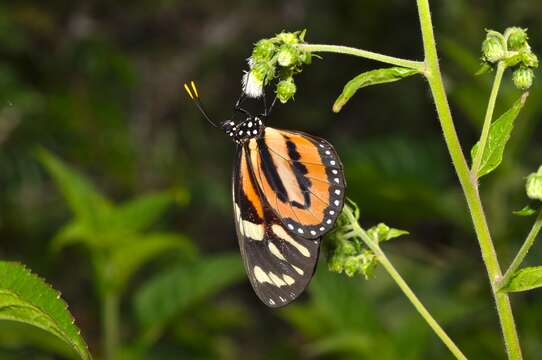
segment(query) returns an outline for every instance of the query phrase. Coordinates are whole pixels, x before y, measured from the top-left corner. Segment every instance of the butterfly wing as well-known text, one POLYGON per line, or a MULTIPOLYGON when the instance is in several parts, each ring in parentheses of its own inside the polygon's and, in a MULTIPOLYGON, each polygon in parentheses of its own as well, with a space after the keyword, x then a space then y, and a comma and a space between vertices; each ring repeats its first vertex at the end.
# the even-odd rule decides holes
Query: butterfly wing
POLYGON ((233 194, 236 229, 240 248, 245 268, 252 286, 260 299, 270 307, 282 307, 295 299, 304 291, 313 275, 318 258, 319 250, 319 239, 308 239, 288 233, 283 223, 262 197, 262 193, 257 185, 249 163, 248 146, 238 146, 233 175, 233 194))
POLYGON ((260 137, 248 141, 249 165, 254 174, 257 185, 263 195, 265 201, 285 226, 290 235, 313 239, 317 239, 331 229, 344 205, 345 181, 342 165, 338 156, 331 144, 323 139, 299 132, 280 130, 266 127, 260 137))

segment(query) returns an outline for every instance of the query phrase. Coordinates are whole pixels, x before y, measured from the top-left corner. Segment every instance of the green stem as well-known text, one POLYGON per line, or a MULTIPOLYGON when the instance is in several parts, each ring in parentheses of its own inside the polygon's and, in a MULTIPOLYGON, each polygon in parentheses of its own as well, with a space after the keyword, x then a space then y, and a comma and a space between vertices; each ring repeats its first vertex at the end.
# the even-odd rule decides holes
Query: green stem
POLYGON ((424 63, 422 62, 409 60, 385 55, 365 50, 350 47, 334 45, 316 44, 300 44, 299 47, 307 51, 314 52, 327 52, 351 55, 369 59, 389 64, 417 70, 422 73, 424 72, 424 63))
POLYGON ((525 257, 534 243, 542 227, 542 209, 538 215, 536 220, 527 237, 525 241, 500 282, 499 283, 499 290, 503 287, 507 286, 511 278, 519 267, 523 261, 525 257))
POLYGON ((453 355, 458 359, 467 360, 465 356, 453 341, 446 333, 421 302, 406 282, 401 276, 387 257, 378 244, 374 242, 361 226, 358 224, 357 220, 351 210, 346 206, 343 211, 348 217, 355 233, 362 239, 367 246, 371 249, 385 269, 419 313, 442 341, 453 355))
POLYGON ((118 344, 119 328, 119 298, 117 294, 107 289, 104 296, 102 308, 102 317, 104 344, 105 360, 112 360, 116 359, 116 353, 118 344))
POLYGON ((502 274, 492 240, 479 194, 476 178, 472 178, 455 129, 440 70, 428 0, 417 0, 424 48, 426 66, 427 68, 425 73, 434 99, 439 119, 447 146, 456 172, 466 198, 475 230, 477 236, 495 300, 508 357, 515 360, 522 359, 522 354, 508 294, 497 292, 496 280, 501 278, 502 274))
POLYGON ((473 176, 478 177, 478 175, 483 156, 484 150, 486 146, 494 111, 497 96, 500 88, 501 82, 504 72, 506 68, 506 64, 502 61, 498 64, 495 77, 490 95, 483 125, 479 143, 478 150, 472 164, 471 172, 473 176))

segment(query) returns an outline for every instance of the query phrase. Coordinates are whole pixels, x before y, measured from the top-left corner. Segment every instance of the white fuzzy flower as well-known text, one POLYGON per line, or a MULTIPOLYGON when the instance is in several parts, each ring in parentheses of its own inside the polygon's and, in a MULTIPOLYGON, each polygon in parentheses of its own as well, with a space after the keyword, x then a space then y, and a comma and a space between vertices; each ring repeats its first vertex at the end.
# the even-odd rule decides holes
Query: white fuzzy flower
POLYGON ((242 79, 242 84, 243 90, 247 96, 252 98, 256 98, 261 96, 263 92, 263 80, 258 79, 255 75, 253 71, 245 72, 242 79))

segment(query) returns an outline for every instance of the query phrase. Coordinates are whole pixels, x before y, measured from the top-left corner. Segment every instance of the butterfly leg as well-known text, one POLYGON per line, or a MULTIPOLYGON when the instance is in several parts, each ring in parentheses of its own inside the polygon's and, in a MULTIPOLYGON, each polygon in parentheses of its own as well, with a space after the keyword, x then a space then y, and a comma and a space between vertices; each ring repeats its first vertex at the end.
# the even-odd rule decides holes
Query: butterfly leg
POLYGON ((241 105, 245 99, 246 97, 245 93, 243 92, 242 92, 236 103, 234 107, 234 111, 241 113, 248 117, 252 117, 250 113, 246 110, 241 107, 241 105))
POLYGON ((267 106, 266 98, 265 89, 263 89, 263 94, 262 94, 264 109, 264 114, 259 114, 265 118, 266 118, 270 115, 271 111, 274 106, 277 99, 277 97, 275 96, 269 108, 267 106))

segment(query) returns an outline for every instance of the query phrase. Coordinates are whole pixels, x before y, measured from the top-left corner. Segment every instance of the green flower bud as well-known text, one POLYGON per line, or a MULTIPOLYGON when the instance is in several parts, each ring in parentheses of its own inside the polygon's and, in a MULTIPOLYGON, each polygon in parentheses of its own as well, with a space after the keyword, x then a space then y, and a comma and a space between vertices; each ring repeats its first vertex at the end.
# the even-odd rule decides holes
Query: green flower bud
POLYGON ((514 85, 521 90, 525 90, 529 89, 532 85, 534 78, 534 73, 532 69, 522 66, 521 66, 515 70, 512 77, 514 85))
POLYGON ((347 276, 351 277, 357 274, 360 269, 361 262, 359 258, 357 257, 349 257, 345 259, 344 266, 344 271, 347 276))
POLYGON ((505 55, 506 51, 500 39, 495 36, 488 35, 482 44, 482 52, 484 60, 489 61, 487 62, 494 63, 500 61, 505 55))
POLYGON ((526 182, 526 188, 527 196, 532 199, 537 200, 542 200, 542 165, 535 174, 534 172, 528 176, 526 182))
POLYGON ((256 77, 256 78, 264 82, 264 86, 265 85, 274 78, 275 72, 275 66, 273 66, 271 62, 259 62, 254 64, 252 68, 252 73, 253 71, 256 77))
POLYGON ((289 100, 295 95, 296 91, 296 86, 293 80, 294 79, 290 77, 288 79, 280 81, 277 85, 276 91, 277 97, 281 102, 281 103, 285 103, 289 100))
POLYGON ((526 30, 518 27, 512 27, 514 28, 509 28, 507 31, 509 35, 508 38, 508 46, 510 50, 519 50, 525 45, 528 38, 526 30))
POLYGON ((297 62, 298 58, 298 55, 296 49, 289 45, 282 45, 278 53, 277 61, 280 66, 287 67, 293 65, 297 62))
POLYGON ((344 269, 344 257, 334 255, 330 257, 328 257, 328 268, 331 272, 342 273, 344 269))
POLYGON ((254 62, 261 62, 270 61, 272 57, 275 50, 275 46, 272 40, 268 39, 262 39, 256 43, 251 57, 254 62))
POLYGON ((278 34, 276 38, 280 41, 284 43, 284 44, 288 44, 293 45, 299 43, 299 40, 297 35, 295 34, 297 33, 290 33, 285 32, 278 34))
POLYGON ((532 68, 538 68, 539 63, 538 58, 536 55, 531 52, 527 52, 522 54, 522 63, 526 66, 532 68))

